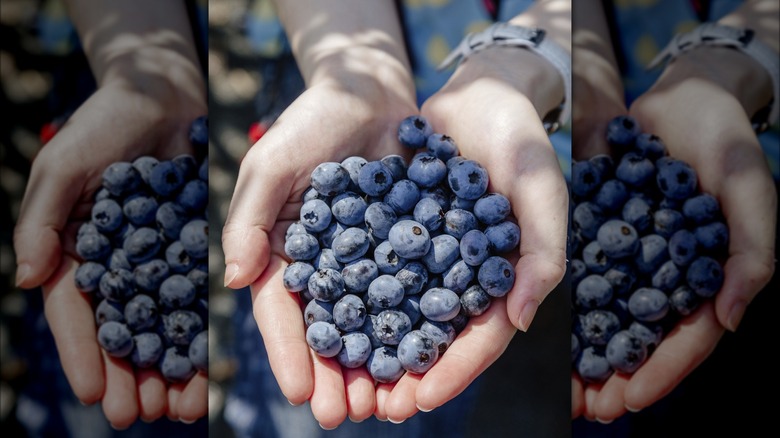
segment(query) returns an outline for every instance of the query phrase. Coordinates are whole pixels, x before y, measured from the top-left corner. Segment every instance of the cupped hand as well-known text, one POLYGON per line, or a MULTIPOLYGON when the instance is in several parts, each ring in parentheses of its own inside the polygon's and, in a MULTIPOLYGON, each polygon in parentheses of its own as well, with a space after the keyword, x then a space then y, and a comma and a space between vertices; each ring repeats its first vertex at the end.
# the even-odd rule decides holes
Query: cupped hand
POLYGON ((168 159, 182 153, 192 153, 188 138, 189 125, 193 119, 206 113, 204 86, 198 70, 192 70, 181 76, 178 85, 160 77, 147 77, 142 82, 116 81, 105 84, 78 109, 60 131, 40 152, 34 161, 14 235, 14 242, 17 258, 17 285, 23 288, 42 286, 46 317, 55 339, 63 369, 76 396, 87 405, 101 400, 108 421, 116 428, 126 428, 139 416, 147 422, 166 414, 171 418, 192 421, 205 414, 207 377, 199 373, 186 385, 168 386, 158 371, 134 370, 125 361, 111 358, 103 353, 97 342, 95 322, 89 296, 78 291, 74 282, 74 274, 80 260, 75 251, 75 236, 79 223, 89 219, 94 194, 101 184, 102 170, 115 161, 130 161, 144 154, 168 159))
POLYGON ((360 421, 373 415, 376 397, 373 380, 364 367, 355 370, 342 368, 334 358, 322 358, 311 352, 305 340, 305 328, 298 295, 286 290, 281 279, 289 259, 283 250, 286 228, 299 218, 302 192, 310 185, 310 174, 321 162, 339 162, 350 156, 361 156, 369 160, 377 160, 389 154, 406 154, 408 159, 411 151, 402 149, 397 140, 397 128, 400 120, 417 112, 410 85, 405 93, 402 88, 386 87, 364 75, 347 81, 319 83, 310 87, 286 109, 265 135, 249 151, 242 162, 222 237, 226 265, 225 284, 233 289, 250 285, 254 315, 263 338, 271 367, 282 392, 292 405, 309 401, 314 415, 323 428, 336 428, 348 415, 353 421, 360 421))
POLYGON ((588 418, 608 422, 629 411, 637 411, 649 406, 670 392, 712 352, 725 330, 736 330, 748 304, 768 282, 774 270, 775 234, 777 195, 764 155, 746 113, 744 101, 740 101, 707 74, 701 74, 699 65, 690 65, 681 57, 664 73, 655 86, 631 105, 630 114, 638 120, 643 131, 656 134, 664 140, 670 155, 688 162, 697 172, 701 190, 715 196, 719 201, 730 232, 729 250, 724 269, 724 284, 713 302, 708 302, 682 321, 660 344, 648 361, 633 375, 614 374, 602 385, 589 385, 584 389, 581 381, 574 379, 573 414, 583 413, 588 418))
POLYGON ((568 199, 566 185, 555 153, 541 122, 541 116, 562 99, 563 87, 556 71, 541 58, 527 51, 492 49, 474 55, 461 65, 447 84, 423 105, 422 113, 432 124, 435 131, 452 136, 465 158, 476 160, 488 170, 490 181, 488 190, 504 194, 510 201, 522 233, 519 251, 510 257, 516 268, 516 284, 505 298, 495 299, 486 313, 470 320, 469 324, 432 368, 424 375, 405 374, 395 385, 379 385, 377 391, 377 416, 397 422, 416 414, 418 410, 427 411, 442 405, 459 394, 503 353, 518 328, 524 331, 528 329, 538 307, 547 295, 560 281, 564 273, 568 199), (552 84, 541 81, 532 72, 537 67, 552 78, 552 84), (521 92, 530 81, 541 94, 533 96, 521 92), (523 64, 525 69, 515 68, 515 62, 523 64))

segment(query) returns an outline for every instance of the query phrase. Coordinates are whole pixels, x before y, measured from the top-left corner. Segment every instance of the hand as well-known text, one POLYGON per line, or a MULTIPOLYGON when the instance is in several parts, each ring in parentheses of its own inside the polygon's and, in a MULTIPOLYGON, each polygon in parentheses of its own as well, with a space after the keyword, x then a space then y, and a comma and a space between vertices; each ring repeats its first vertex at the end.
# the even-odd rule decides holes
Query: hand
MULTIPOLYGON (((334 358, 323 358, 311 352, 305 339, 305 327, 298 295, 287 291, 283 285, 282 276, 289 260, 283 251, 286 228, 299 217, 302 193, 309 186, 311 172, 322 162, 342 160, 354 154, 373 161, 390 154, 412 155, 410 149, 403 150, 397 140, 397 127, 400 120, 417 112, 410 74, 404 75, 392 86, 373 77, 369 72, 359 73, 351 71, 345 79, 319 82, 309 87, 280 117, 258 143, 251 148, 242 162, 223 233, 223 246, 226 264, 225 284, 233 289, 250 285, 254 315, 263 338, 272 370, 283 393, 290 403, 297 405, 309 400, 313 414, 324 429, 337 427, 348 416, 355 421, 361 421, 374 413, 376 397, 373 380, 365 368, 343 370, 334 358)), ((335 63, 339 65, 354 65, 354 61, 335 63)))
POLYGON ((422 114, 432 123, 435 132, 444 133, 454 138, 463 156, 480 162, 490 173, 490 190, 504 194, 509 198, 522 232, 520 247, 514 258, 517 280, 506 298, 495 299, 486 313, 473 319, 436 364, 424 375, 405 374, 395 385, 378 385, 377 390, 377 416, 398 422, 412 416, 419 410, 427 411, 440 406, 456 396, 503 353, 518 328, 524 331, 528 329, 538 307, 547 295, 560 281, 564 273, 568 198, 566 186, 556 156, 541 122, 541 117, 563 99, 563 84, 557 71, 543 59, 530 52, 513 48, 493 48, 473 55, 459 68, 447 84, 423 105, 422 114))
MULTIPOLYGON (((730 231, 729 255, 725 265, 725 279, 723 287, 713 302, 704 303, 695 313, 684 319, 661 343, 648 361, 633 375, 615 374, 602 385, 588 385, 585 389, 579 378, 573 381, 573 413, 607 422, 619 417, 627 410, 640 410, 659 400, 671 391, 713 351, 725 329, 735 331, 748 304, 770 279, 774 269, 774 251, 777 196, 763 153, 746 115, 759 107, 751 105, 751 99, 743 96, 758 96, 762 94, 748 92, 736 97, 738 89, 732 89, 722 82, 725 73, 714 76, 709 72, 725 70, 712 68, 711 59, 731 65, 753 61, 739 53, 722 49, 705 50, 698 49, 676 60, 653 87, 631 106, 630 114, 638 120, 643 131, 657 134, 663 139, 670 154, 691 164, 698 174, 701 189, 719 200, 730 231)), ((759 77, 740 84, 761 84, 763 79, 759 77)), ((758 67, 751 72, 767 74, 758 67)))
POLYGON ((177 73, 175 81, 161 76, 145 74, 136 69, 156 55, 150 51, 119 57, 112 66, 123 73, 101 84, 100 89, 80 107, 62 129, 40 152, 34 161, 14 237, 17 260, 17 285, 24 288, 43 287, 45 314, 55 338, 63 369, 77 397, 87 405, 101 400, 107 418, 115 428, 126 428, 140 415, 143 420, 153 420, 167 413, 170 418, 193 421, 206 413, 207 376, 199 374, 186 385, 167 385, 158 371, 134 370, 126 361, 111 358, 103 353, 97 342, 96 329, 89 296, 78 291, 73 278, 79 259, 75 251, 75 235, 80 222, 88 219, 94 193, 100 187, 102 170, 114 161, 129 160, 146 154, 168 159, 185 152, 192 153, 187 134, 190 121, 206 112, 204 84, 197 67, 177 69, 172 65, 167 66, 177 73))

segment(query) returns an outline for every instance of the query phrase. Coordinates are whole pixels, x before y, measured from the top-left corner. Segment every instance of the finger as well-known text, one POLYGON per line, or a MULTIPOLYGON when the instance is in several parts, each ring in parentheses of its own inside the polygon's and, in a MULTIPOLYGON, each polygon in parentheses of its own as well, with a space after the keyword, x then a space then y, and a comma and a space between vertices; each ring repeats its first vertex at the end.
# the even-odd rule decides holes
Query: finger
POLYGON ((185 385, 182 383, 175 383, 170 385, 169 385, 167 394, 168 400, 168 410, 167 414, 168 418, 172 421, 179 421, 178 402, 184 389, 185 385))
POLYGON ((314 367, 314 389, 310 401, 312 412, 322 428, 326 430, 334 429, 342 423, 347 417, 347 403, 345 391, 345 384, 340 365, 334 358, 324 358, 311 351, 311 356, 314 367))
POLYGON ((156 420, 164 415, 167 409, 167 390, 165 382, 163 378, 158 371, 151 369, 136 369, 135 378, 137 384, 140 418, 146 422, 151 422, 156 420))
POLYGON ((370 417, 375 410, 376 404, 375 389, 373 380, 365 367, 361 367, 354 369, 343 369, 343 376, 346 389, 348 415, 351 421, 358 423, 370 417))
POLYGON ((625 390, 631 376, 621 373, 614 373, 604 384, 595 401, 594 409, 596 420, 603 424, 607 424, 626 413, 625 402, 625 390))
POLYGON ((385 408, 386 402, 390 395, 396 383, 379 383, 376 387, 376 408, 374 414, 377 419, 381 421, 387 421, 387 414, 385 408))
POLYGON ((595 407, 597 398, 602 387, 604 383, 590 383, 585 387, 584 396, 585 405, 584 406, 583 417, 590 421, 596 421, 595 407))
POLYGON ((177 401, 177 413, 181 421, 187 423, 192 423, 207 414, 208 406, 208 376, 204 373, 198 372, 187 383, 177 401))
POLYGON ((419 410, 416 403, 415 395, 423 375, 406 372, 396 383, 388 397, 385 401, 384 408, 387 419, 394 424, 399 424, 416 414, 419 410))
POLYGON ((665 396, 673 389, 712 352, 724 331, 715 317, 713 304, 707 301, 693 314, 681 321, 660 344, 648 361, 633 375, 625 390, 625 408, 633 412, 643 409, 665 396))
POLYGON ((103 352, 106 374, 106 388, 102 403, 104 414, 114 428, 122 430, 130 426, 138 416, 138 402, 135 378, 131 364, 123 358, 114 358, 103 352))
POLYGON ((282 281, 283 272, 286 264, 281 258, 272 257, 266 270, 251 288, 254 316, 262 336, 272 370, 281 390, 290 403, 297 405, 303 403, 311 397, 314 389, 314 377, 309 347, 305 339, 305 329, 297 296, 285 290, 282 281))
POLYGON ((93 311, 90 304, 90 298, 75 288, 74 275, 78 263, 70 257, 63 257, 57 270, 43 286, 44 312, 56 344, 63 370, 76 396, 82 403, 91 404, 100 400, 103 396, 106 384, 103 370, 104 364, 97 338, 93 311))
POLYGON ((289 161, 285 155, 266 152, 276 140, 276 131, 271 130, 248 152, 241 165, 222 234, 222 243, 226 264, 224 284, 232 288, 239 288, 247 286, 258 278, 267 266, 270 255, 269 233, 277 219, 278 214, 289 197, 292 189, 295 173, 289 170, 289 161))
POLYGON ((583 384, 581 379, 576 372, 572 372, 572 396, 571 394, 572 401, 572 419, 575 419, 583 414, 585 407, 584 393, 584 389, 583 384))
POLYGON ((516 331, 515 327, 503 316, 506 311, 504 300, 494 300, 487 312, 470 320, 469 325, 452 344, 433 367, 425 374, 416 390, 415 396, 416 406, 419 410, 428 411, 440 406, 458 395, 503 353, 516 331))

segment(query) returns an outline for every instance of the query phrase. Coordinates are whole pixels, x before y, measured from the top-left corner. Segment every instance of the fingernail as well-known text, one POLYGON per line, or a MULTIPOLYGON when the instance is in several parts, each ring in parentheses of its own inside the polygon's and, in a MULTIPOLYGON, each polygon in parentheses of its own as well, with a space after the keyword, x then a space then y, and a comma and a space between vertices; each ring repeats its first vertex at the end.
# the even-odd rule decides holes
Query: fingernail
POLYGON ((394 424, 401 424, 406 420, 394 420, 388 417, 388 421, 394 424))
POLYGON ((744 300, 739 300, 732 306, 729 312, 727 322, 727 327, 729 331, 735 332, 742 319, 746 309, 747 304, 744 300))
POLYGON ((320 428, 322 428, 322 429, 327 431, 332 430, 333 430, 337 427, 328 428, 324 427, 321 423, 318 423, 320 428))
POLYGON ((625 409, 628 411, 632 413, 636 413, 640 411, 641 409, 634 408, 627 405, 624 405, 625 409))
POLYGON ((224 286, 227 287, 233 282, 237 276, 239 271, 239 266, 234 263, 227 264, 225 269, 224 286))
POLYGON ((530 326, 530 325, 533 320, 539 305, 539 302, 535 300, 531 300, 525 304, 521 312, 519 320, 519 328, 524 332, 526 332, 530 326))
POLYGON ((600 423, 605 425, 609 424, 613 422, 613 420, 603 420, 597 417, 596 416, 596 421, 600 423))
POLYGON ((349 418, 352 423, 358 424, 362 422, 364 420, 357 420, 353 419, 350 415, 349 418))
POLYGON ((430 412, 434 409, 433 408, 429 409, 425 409, 421 407, 418 405, 416 405, 417 409, 422 412, 430 412))
POLYGON ((192 424, 197 420, 190 420, 180 419, 181 422, 185 424, 192 424))
POLYGON ((293 403, 292 401, 288 400, 287 400, 290 405, 294 407, 297 407, 302 405, 304 403, 293 403))
POLYGON ((385 418, 386 419, 384 419, 377 417, 376 418, 376 419, 382 422, 386 422, 389 420, 385 418))
POLYGON ((28 264, 24 263, 18 266, 16 271, 15 284, 17 288, 30 276, 31 268, 28 264))
POLYGON ((109 423, 112 428, 117 431, 122 431, 127 429, 127 426, 123 427, 119 427, 113 424, 114 423, 109 423))

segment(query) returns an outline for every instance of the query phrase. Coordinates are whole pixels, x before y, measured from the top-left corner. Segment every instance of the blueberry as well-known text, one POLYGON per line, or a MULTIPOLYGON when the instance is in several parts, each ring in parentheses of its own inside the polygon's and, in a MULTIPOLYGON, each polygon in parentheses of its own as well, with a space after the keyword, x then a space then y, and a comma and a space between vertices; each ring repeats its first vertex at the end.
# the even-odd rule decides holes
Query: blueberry
POLYGON ((661 341, 663 337, 663 329, 661 325, 655 324, 645 323, 637 321, 633 321, 629 326, 628 330, 641 340, 640 341, 648 348, 648 351, 652 351, 661 341))
POLYGON ((595 383, 600 383, 605 381, 611 376, 613 372, 603 352, 590 345, 583 350, 576 365, 577 372, 586 382, 595 383))
POLYGON ((195 312, 187 310, 175 310, 163 318, 164 326, 164 334, 166 339, 174 345, 185 346, 189 345, 194 337, 203 330, 203 323, 200 317, 195 312))
POLYGON ((615 166, 614 161, 610 155, 604 154, 598 154, 591 157, 588 161, 592 164, 599 175, 600 181, 605 181, 610 179, 614 177, 614 170, 615 166))
POLYGON ((460 312, 460 299, 456 293, 446 288, 432 288, 423 294, 420 301, 420 308, 423 315, 428 319, 434 321, 448 321, 460 312))
POLYGON ((505 295, 512 289, 515 279, 514 267, 505 259, 494 255, 486 260, 479 269, 477 277, 480 285, 488 294, 494 297, 501 297, 505 295))
POLYGON ((424 373, 434 365, 438 358, 438 348, 429 335, 419 330, 413 330, 404 337, 399 344, 397 351, 397 356, 401 363, 404 369, 412 373, 424 373))
POLYGON ((676 264, 680 266, 687 266, 696 258, 698 251, 698 242, 694 234, 687 230, 681 229, 673 234, 669 240, 668 244, 668 248, 671 260, 676 264))
POLYGON ((639 272, 647 274, 651 273, 657 270, 665 261, 669 259, 669 254, 667 242, 663 237, 653 234, 644 236, 640 240, 640 246, 635 259, 635 264, 639 272))
POLYGON ((489 256, 489 248, 490 242, 483 232, 478 230, 470 230, 461 237, 460 244, 460 255, 465 263, 471 266, 480 266, 489 256))
POLYGON ((516 248, 520 241, 520 236, 521 232, 519 226, 513 222, 509 221, 505 221, 497 224, 488 226, 484 231, 485 235, 489 242, 489 247, 496 253, 506 253, 511 251, 516 248))
POLYGON ((447 168, 445 163, 440 159, 428 154, 416 154, 412 160, 408 168, 407 173, 408 179, 416 183, 419 187, 430 188, 435 186, 442 182, 447 174, 447 168))
POLYGON ((113 301, 124 302, 135 294, 133 276, 128 270, 120 269, 107 271, 101 278, 99 284, 99 288, 102 295, 106 298, 113 301))
POLYGON ((612 300, 613 292, 611 284, 601 275, 591 274, 581 280, 577 286, 575 294, 576 298, 576 304, 585 309, 603 308, 612 300))
POLYGON ((340 164, 333 162, 326 162, 317 166, 311 174, 311 186, 320 194, 324 196, 334 196, 346 190, 351 180, 349 171, 340 164))
POLYGON ((208 372, 208 332, 204 330, 197 334, 193 339, 188 350, 188 357, 197 370, 204 372, 208 372))
POLYGON ((377 337, 374 328, 374 321, 376 321, 377 315, 368 314, 365 319, 363 326, 359 330, 359 331, 366 334, 371 342, 372 348, 376 349, 384 345, 382 341, 377 337))
POLYGON ((444 134, 434 133, 428 137, 426 144, 428 151, 437 157, 437 158, 446 163, 450 159, 458 155, 459 153, 457 146, 452 138, 444 134))
POLYGON ((616 295, 623 295, 631 291, 635 283, 636 277, 633 266, 627 263, 616 263, 602 275, 609 282, 613 289, 613 293, 616 295))
POLYGON ((189 133, 189 137, 190 143, 194 146, 199 147, 208 146, 208 116, 204 116, 206 115, 195 118, 190 126, 189 133))
POLYGON ((311 263, 315 269, 321 269, 328 268, 341 271, 345 265, 337 260, 336 255, 333 249, 329 248, 323 248, 314 258, 311 263))
POLYGON ((195 300, 196 296, 195 288, 191 281, 183 275, 176 274, 169 277, 162 282, 159 291, 159 298, 160 304, 170 309, 175 309, 187 306, 195 300))
POLYGON ((295 261, 310 260, 316 256, 319 250, 319 244, 316 238, 310 234, 306 233, 299 234, 296 234, 285 241, 284 248, 285 254, 293 260, 295 261))
POLYGON ((687 269, 686 278, 688 284, 694 291, 698 295, 705 298, 712 297, 719 291, 723 284, 724 278, 723 270, 720 264, 715 260, 706 256, 701 256, 694 260, 687 269))
POLYGON ((445 213, 444 232, 460 240, 467 232, 478 228, 477 218, 469 211, 452 207, 454 208, 445 213))
POLYGON ((448 193, 441 186, 437 186, 437 187, 421 189, 420 194, 420 199, 427 198, 432 199, 437 202, 440 206, 442 210, 447 211, 450 209, 450 198, 448 193))
POLYGON ((394 251, 400 256, 409 259, 417 259, 423 257, 428 251, 431 246, 431 239, 427 229, 423 225, 418 222, 407 220, 402 220, 393 225, 388 235, 388 239, 394 251))
POLYGON ((98 290, 101 278, 106 271, 106 268, 101 264, 94 262, 85 262, 78 267, 74 275, 75 283, 76 286, 80 291, 89 293, 98 290))
POLYGON ((611 337, 621 329, 621 324, 617 315, 612 312, 604 310, 596 309, 585 314, 581 321, 581 335, 588 344, 598 346, 605 346, 611 337))
POLYGON ((668 260, 659 267, 652 276, 651 281, 651 285, 656 288, 668 293, 672 292, 679 284, 683 276, 683 274, 674 262, 670 260, 668 260))
POLYGON ((682 285, 673 291, 669 296, 669 304, 672 309, 679 314, 685 316, 689 315, 697 309, 700 300, 697 294, 688 286, 682 285))
POLYGON ((363 229, 353 227, 346 230, 333 239, 333 252, 336 260, 341 263, 347 263, 358 259, 364 256, 368 250, 369 246, 369 241, 367 233, 363 229))
POLYGON ((138 190, 142 183, 141 175, 135 167, 129 162, 115 162, 107 167, 102 174, 102 185, 112 196, 123 196, 127 194, 132 193, 138 190))
POLYGON ((365 364, 372 351, 370 339, 367 335, 361 332, 348 333, 341 337, 342 347, 336 357, 338 362, 344 367, 352 369, 357 368, 365 364))
POLYGON ((209 169, 208 163, 208 159, 205 159, 200 166, 198 171, 198 175, 199 179, 207 183, 208 183, 209 177, 208 179, 209 174, 208 167, 209 169))
POLYGON ((415 115, 416 116, 410 116, 401 121, 399 126, 397 135, 400 143, 408 148, 417 149, 425 147, 429 136, 433 135, 433 129, 426 119, 424 117, 415 115))
POLYGON ((458 314, 453 318, 449 321, 450 323, 458 334, 462 332, 465 328, 469 320, 469 317, 463 314, 458 314))
POLYGON ((157 306, 154 301, 149 295, 139 294, 132 298, 125 304, 124 313, 124 319, 128 327, 134 332, 144 331, 152 328, 157 323, 158 315, 157 306))
POLYGON ((445 214, 438 202, 431 198, 422 198, 414 208, 413 216, 415 220, 423 225, 430 232, 436 231, 441 228, 445 218, 445 214))
POLYGON ((404 296, 404 289, 402 285, 394 276, 385 274, 378 277, 370 283, 367 293, 367 297, 372 304, 380 308, 385 309, 397 306, 402 300, 404 296))
POLYGON ((107 321, 98 328, 98 342, 105 352, 113 357, 124 357, 130 354, 133 348, 133 344, 132 333, 125 324, 115 321, 107 321))
POLYGON ((363 301, 355 295, 347 294, 338 300, 333 307, 333 320, 336 326, 341 330, 347 332, 358 330, 364 323, 367 312, 363 301))
POLYGON ((368 206, 365 200, 354 192, 344 192, 334 197, 331 204, 332 217, 344 225, 353 226, 363 225, 365 212, 368 206))
POLYGON ((371 233, 375 236, 381 239, 387 239, 391 228, 395 224, 397 217, 392 207, 387 204, 379 202, 368 205, 364 216, 366 225, 371 233))
POLYGON ((332 217, 332 212, 328 204, 321 200, 310 200, 303 204, 300 211, 300 221, 307 231, 311 233, 317 233, 326 229, 330 224, 332 217))
POLYGON ((310 276, 308 284, 308 290, 315 299, 322 301, 334 301, 340 298, 345 292, 344 280, 339 272, 335 270, 326 268, 318 270, 310 276))
POLYGON ((122 226, 124 218, 122 208, 114 199, 105 199, 95 203, 91 213, 92 223, 96 226, 97 230, 103 233, 110 233, 115 231, 122 226))
POLYGON ((405 160, 402 156, 393 154, 384 157, 380 160, 391 172, 394 181, 398 181, 406 178, 408 166, 405 160))
POLYGON ((208 255, 208 222, 201 219, 196 219, 187 223, 182 229, 180 235, 180 241, 185 251, 191 256, 197 259, 204 258, 208 255))
POLYGON ((456 209, 465 210, 471 212, 477 200, 470 200, 459 197, 453 194, 450 198, 450 209, 456 209))
POLYGON ((309 277, 314 273, 315 269, 312 265, 304 262, 293 262, 286 267, 283 276, 283 284, 286 289, 291 292, 299 292, 307 288, 309 277))
POLYGON ((478 285, 473 285, 466 290, 460 297, 461 309, 461 313, 469 317, 474 317, 482 314, 490 307, 490 297, 482 287, 478 285))
POLYGON ((668 312, 669 305, 667 296, 660 290, 653 288, 640 288, 635 291, 629 299, 628 303, 630 313, 636 320, 644 322, 653 322, 662 319, 668 312))
POLYGON ((629 330, 623 330, 618 332, 610 339, 606 349, 606 358, 611 367, 618 372, 629 373, 633 373, 644 363, 648 356, 647 348, 642 341, 629 330))
POLYGON ((444 353, 455 339, 457 334, 452 324, 446 321, 436 321, 426 320, 421 325, 419 330, 429 335, 437 346, 440 356, 444 353))
POLYGON ((456 164, 450 170, 447 179, 450 187, 457 197, 469 200, 476 200, 484 194, 487 188, 489 180, 487 171, 478 163, 472 160, 466 160, 456 164))
POLYGON ((589 202, 584 202, 576 205, 572 214, 573 229, 581 234, 585 239, 592 240, 596 239, 599 228, 606 222, 606 216, 601 208, 596 204, 589 202))
POLYGON ((596 274, 605 274, 614 264, 614 260, 606 255, 598 241, 592 241, 583 248, 582 253, 582 260, 589 272, 596 274))
POLYGON ((692 223, 696 225, 701 225, 709 223, 719 218, 720 208, 718 201, 712 196, 708 194, 701 194, 690 198, 683 203, 682 211, 686 218, 692 223))
POLYGON ((636 229, 627 222, 613 219, 606 222, 598 229, 597 236, 597 240, 602 250, 608 257, 617 258, 629 257, 638 251, 640 244, 636 229))
POLYGON ((389 168, 380 161, 372 161, 363 166, 360 171, 358 180, 360 189, 369 196, 378 196, 383 195, 389 191, 394 181, 392 174, 389 168))
POLYGON ((397 307, 398 311, 399 310, 408 316, 413 327, 422 317, 422 313, 420 309, 420 295, 411 295, 409 296, 405 296, 401 303, 397 307))
POLYGON ((660 235, 666 239, 670 239, 672 235, 684 226, 684 217, 679 211, 671 209, 658 209, 653 216, 653 229, 654 233, 660 235))
POLYGON ((149 183, 149 178, 152 170, 159 162, 156 158, 149 156, 142 156, 133 161, 132 165, 136 170, 139 174, 143 182, 147 184, 149 183))
POLYGON ((175 273, 184 274, 190 271, 196 265, 196 260, 190 256, 181 242, 177 240, 167 247, 165 253, 165 258, 170 270, 175 273))
POLYGON ((461 162, 466 160, 467 159, 462 156, 455 156, 445 161, 447 168, 448 172, 449 171, 456 165, 461 162))
POLYGON ((420 293, 426 285, 428 281, 428 271, 422 263, 418 262, 409 262, 395 274, 395 278, 399 281, 404 289, 405 295, 412 295, 420 293))
POLYGON ((104 299, 96 306, 95 316, 97 325, 100 326, 109 321, 124 322, 124 306, 118 302, 104 299))
POLYGON ((341 337, 335 325, 321 321, 311 323, 306 332, 306 340, 310 348, 319 355, 325 357, 332 357, 337 356, 342 347, 342 342, 341 337))
POLYGON ((171 195, 181 188, 185 180, 185 176, 182 168, 172 161, 160 161, 151 171, 149 175, 149 185, 154 192, 161 196, 166 197, 171 195))
MULTIPOLYGON (((290 224, 287 229, 285 235, 285 240, 290 238, 292 235, 296 234, 307 233, 305 227, 299 222, 301 221, 297 221, 290 224)), ((330 225, 335 225, 334 223, 330 225)))
POLYGON ((666 147, 660 138, 656 135, 645 133, 641 133, 636 138, 635 147, 642 156, 654 161, 666 155, 666 147))
POLYGON ((172 346, 165 351, 159 365, 162 375, 170 382, 176 383, 188 381, 196 372, 188 356, 188 350, 181 346, 172 346))
POLYGON ((131 360, 134 365, 141 368, 148 368, 156 364, 162 355, 164 350, 163 342, 158 334, 150 332, 145 332, 133 336, 134 349, 131 354, 131 360))
POLYGON ((400 256, 397 253, 393 248, 389 241, 384 241, 374 249, 374 260, 377 266, 379 273, 394 275, 408 263, 407 259, 400 256))
POLYGON ((345 159, 340 163, 343 168, 348 172, 350 180, 347 189, 354 192, 359 189, 358 183, 358 179, 360 170, 367 162, 364 158, 356 156, 352 156, 345 159))
POLYGON ((124 203, 122 209, 125 216, 129 222, 137 226, 142 226, 152 224, 155 222, 158 205, 157 201, 153 197, 142 195, 127 199, 124 203))
POLYGON ((630 187, 639 188, 647 186, 653 179, 656 173, 656 168, 651 160, 633 152, 629 152, 622 157, 615 171, 615 177, 630 187))
POLYGON ((622 210, 622 219, 626 222, 633 226, 636 231, 641 235, 646 234, 653 226, 653 213, 649 204, 644 199, 637 197, 631 197, 625 204, 622 210))
POLYGON ((510 203, 506 197, 497 193, 490 193, 478 199, 475 204, 473 212, 477 219, 486 225, 492 225, 500 223, 502 221, 507 217, 511 210, 510 203))
POLYGON ((152 259, 158 254, 162 245, 162 242, 157 231, 151 228, 144 227, 136 230, 124 241, 123 249, 128 260, 135 264, 143 263, 152 259))
POLYGON ((170 240, 174 240, 178 239, 182 228, 189 220, 189 216, 183 208, 174 202, 163 202, 158 208, 156 215, 156 222, 165 237, 170 240))
POLYGON ((306 306, 304 310, 304 320, 307 326, 309 326, 316 322, 321 321, 329 323, 333 323, 333 310, 335 303, 320 301, 313 298, 306 306))
POLYGON ((203 265, 197 266, 190 271, 186 275, 187 278, 193 285, 195 287, 196 293, 207 296, 208 292, 208 268, 205 262, 203 265))
POLYGON ((314 199, 318 199, 330 204, 332 197, 330 196, 325 196, 317 192, 314 188, 310 186, 302 193, 301 197, 301 201, 304 203, 314 199))
POLYGON ((395 348, 383 346, 373 350, 370 355, 366 363, 367 369, 374 380, 381 383, 391 383, 397 381, 405 372, 403 367, 397 356, 395 348))
MULTIPOLYGON (((629 191, 625 184, 621 181, 616 179, 610 179, 602 184, 593 197, 593 203, 597 205, 601 210, 611 213, 616 212, 621 210, 629 197, 629 191)), ((578 206, 587 204, 587 202, 578 204, 578 206)))
POLYGON ((170 160, 180 169, 184 179, 184 181, 187 181, 197 177, 198 170, 198 166, 197 162, 194 157, 188 154, 181 154, 170 160))
POLYGON ((699 246, 705 251, 718 252, 724 251, 728 248, 729 236, 729 231, 727 226, 721 222, 713 222, 708 224, 697 227, 694 231, 694 235, 699 246))
POLYGON ((602 182, 601 178, 601 174, 591 161, 577 161, 572 164, 571 175, 572 180, 571 187, 572 192, 575 197, 582 198, 589 197, 598 190, 602 182))
POLYGON ((377 264, 372 260, 363 258, 349 263, 342 269, 341 273, 345 286, 346 292, 354 294, 366 292, 370 284, 379 274, 377 264))
POLYGON ((474 280, 474 269, 462 260, 459 260, 451 265, 444 273, 442 278, 444 287, 451 290, 459 295, 466 291, 469 285, 474 280))
POLYGON ((697 177, 696 173, 692 167, 683 161, 671 159, 661 160, 656 163, 658 168, 656 177, 657 185, 665 197, 675 200, 683 200, 689 198, 695 192, 697 185, 697 177))
POLYGON ((629 116, 618 116, 608 123, 606 131, 606 139, 609 144, 615 146, 628 147, 634 145, 636 138, 640 133, 641 131, 639 123, 633 118, 629 116))
POLYGON ((202 211, 206 208, 208 201, 208 182, 199 179, 195 179, 186 183, 176 198, 176 203, 178 204, 186 211, 193 214, 202 211))
POLYGON ((586 264, 580 259, 571 259, 569 263, 569 269, 571 276, 571 287, 575 289, 578 283, 588 274, 586 264))
POLYGON ((332 221, 328 227, 317 235, 319 244, 323 247, 331 247, 334 239, 345 230, 348 228, 337 221, 332 221))

